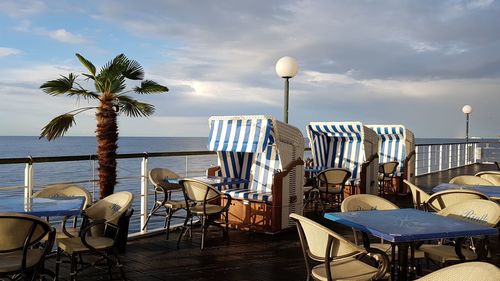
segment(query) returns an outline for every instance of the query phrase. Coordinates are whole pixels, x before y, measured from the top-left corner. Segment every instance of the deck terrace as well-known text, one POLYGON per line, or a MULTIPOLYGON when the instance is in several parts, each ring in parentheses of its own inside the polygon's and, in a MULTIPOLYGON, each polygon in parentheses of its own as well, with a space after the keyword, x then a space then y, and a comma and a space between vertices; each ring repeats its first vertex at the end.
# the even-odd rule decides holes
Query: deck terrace
MULTIPOLYGON (((270 235, 237 231, 230 231, 230 243, 223 242, 221 232, 213 227, 206 240, 205 250, 201 251, 199 247, 200 236, 196 230, 191 241, 185 237, 178 250, 176 246, 177 231, 173 231, 168 242, 163 234, 134 240, 128 242, 126 254, 121 256, 122 260, 125 265, 127 280, 153 281, 166 280, 243 280, 306 280, 306 272, 299 240, 295 229, 274 235, 270 235)), ((442 182, 447 182, 450 178, 460 174, 471 174, 483 170, 495 170, 493 165, 478 164, 471 166, 419 177, 416 181, 417 185, 429 190, 434 186, 442 182)), ((91 269, 81 272, 78 276, 78 280, 109 280, 106 271, 91 269)), ((309 214, 312 218, 320 221, 346 237, 352 238, 352 231, 348 228, 323 219, 320 215, 309 214)), ((500 257, 499 238, 494 236, 490 240, 492 252, 491 262, 500 267, 500 257)), ((411 207, 411 195, 391 198, 401 207, 411 207)), ((62 264, 61 280, 68 280, 69 272, 69 264, 62 264)), ((423 274, 435 270, 436 266, 423 264, 423 274)), ((48 259, 48 267, 53 269, 54 263, 53 259, 48 259)), ((119 274, 115 271, 114 277, 118 278, 119 274)))

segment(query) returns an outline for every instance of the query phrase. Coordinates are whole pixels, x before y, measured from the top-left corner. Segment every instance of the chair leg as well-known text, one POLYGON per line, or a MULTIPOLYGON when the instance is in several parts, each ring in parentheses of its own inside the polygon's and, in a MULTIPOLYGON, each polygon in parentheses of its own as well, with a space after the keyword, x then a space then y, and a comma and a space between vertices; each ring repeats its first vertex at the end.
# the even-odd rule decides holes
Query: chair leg
POLYGON ((71 254, 70 259, 71 266, 70 267, 70 280, 72 281, 76 281, 77 269, 77 261, 76 254, 71 254))
POLYGON ((202 251, 204 247, 205 233, 206 229, 205 226, 206 222, 206 218, 207 217, 203 216, 201 218, 201 225, 202 223, 201 228, 202 231, 201 236, 201 249, 202 251))
POLYGON ((168 208, 167 214, 166 229, 166 240, 169 240, 170 224, 173 213, 173 212, 172 208, 168 208))
MULTIPOLYGON (((177 248, 179 248, 179 245, 184 233, 185 233, 185 232, 187 228, 187 224, 188 222, 192 217, 189 213, 188 211, 188 215, 187 213, 186 218, 178 238, 177 244, 177 248)), ((191 225, 192 227, 192 223, 191 221, 191 225)))
POLYGON ((144 225, 142 229, 143 230, 145 229, 150 219, 156 211, 160 208, 161 208, 162 205, 160 205, 156 203, 155 203, 147 217, 147 218, 144 225))
POLYGON ((58 246, 56 256, 56 261, 55 276, 55 280, 59 280, 59 270, 60 272, 61 257, 62 251, 58 246))

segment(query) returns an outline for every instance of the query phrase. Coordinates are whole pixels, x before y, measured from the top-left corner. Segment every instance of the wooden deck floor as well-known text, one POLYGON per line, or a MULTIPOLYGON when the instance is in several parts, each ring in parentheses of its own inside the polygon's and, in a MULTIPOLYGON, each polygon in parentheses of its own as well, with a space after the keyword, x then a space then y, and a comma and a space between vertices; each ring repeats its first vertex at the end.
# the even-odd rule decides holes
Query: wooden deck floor
MULTIPOLYGON (((295 229, 274 235, 270 235, 235 231, 230 232, 230 243, 223 242, 221 233, 215 229, 209 233, 206 243, 206 248, 202 252, 199 248, 199 235, 195 232, 192 240, 184 239, 180 246, 180 250, 176 248, 177 231, 172 232, 169 242, 165 240, 165 236, 161 235, 129 241, 126 254, 120 256, 125 266, 127 280, 155 281, 162 280, 207 280, 232 280, 253 280, 305 280, 306 272, 298 236, 295 229)), ((439 183, 446 182, 452 177, 459 174, 473 174, 478 171, 485 170, 494 170, 493 166, 483 165, 475 165, 470 167, 429 175, 417 178, 416 184, 428 190, 439 183)), ((78 276, 78 280, 108 280, 107 272, 96 269, 91 269, 81 272, 78 276)), ((325 220, 319 215, 310 215, 315 219, 328 226, 346 237, 352 237, 352 230, 325 220)), ((497 237, 492 237, 490 242, 493 250, 492 262, 500 267, 499 242, 497 237)), ((393 200, 401 207, 411 207, 411 196, 399 196, 393 200)), ((69 264, 62 264, 61 280, 67 280, 69 264)), ((54 263, 53 259, 48 259, 48 267, 53 269, 54 263)), ((424 274, 436 268, 424 268, 424 274)), ((114 278, 119 281, 119 274, 115 270, 114 278)))

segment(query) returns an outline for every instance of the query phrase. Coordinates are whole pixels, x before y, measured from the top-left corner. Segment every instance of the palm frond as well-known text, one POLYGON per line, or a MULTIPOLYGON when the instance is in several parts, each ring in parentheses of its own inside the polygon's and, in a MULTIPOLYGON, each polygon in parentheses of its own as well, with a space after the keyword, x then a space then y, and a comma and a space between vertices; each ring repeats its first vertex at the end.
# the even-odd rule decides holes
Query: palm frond
POLYGON ((96 69, 94 65, 89 61, 79 54, 77 52, 76 55, 79 60, 82 64, 83 65, 87 68, 92 75, 93 76, 95 76, 96 72, 96 69))
POLYGON ((56 96, 56 95, 60 95, 68 92, 73 88, 73 84, 75 80, 78 76, 73 74, 74 73, 70 73, 67 77, 61 75, 61 78, 55 80, 51 80, 46 82, 39 87, 45 92, 45 93, 56 96))
POLYGON ((118 106, 121 112, 130 117, 145 117, 149 116, 153 114, 155 109, 153 105, 141 102, 134 99, 125 95, 117 96, 118 106))
POLYGON ((167 92, 170 90, 165 86, 161 85, 153 81, 149 80, 146 80, 142 81, 140 86, 136 86, 133 91, 139 94, 147 94, 156 93, 167 92))
POLYGON ((49 122, 46 126, 42 128, 42 131, 39 138, 46 138, 50 141, 64 135, 70 127, 77 123, 74 120, 74 114, 67 113, 56 117, 49 122))
POLYGON ((137 61, 133 60, 126 59, 125 64, 126 62, 127 67, 125 71, 123 72, 123 76, 128 79, 135 80, 142 80, 144 77, 144 71, 142 67, 137 61))
POLYGON ((98 99, 99 97, 99 95, 91 91, 86 90, 82 88, 78 89, 72 89, 69 91, 68 92, 67 96, 77 96, 78 98, 82 98, 86 100, 94 99, 98 99))

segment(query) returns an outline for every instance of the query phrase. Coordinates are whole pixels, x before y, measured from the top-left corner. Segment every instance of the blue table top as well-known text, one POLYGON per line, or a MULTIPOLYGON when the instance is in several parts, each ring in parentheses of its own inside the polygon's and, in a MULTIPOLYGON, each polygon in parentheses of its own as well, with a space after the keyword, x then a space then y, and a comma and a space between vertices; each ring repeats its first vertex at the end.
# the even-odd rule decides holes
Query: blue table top
POLYGON ((477 191, 482 193, 493 199, 500 199, 500 186, 495 186, 473 185, 453 184, 447 183, 442 183, 432 189, 432 192, 437 192, 452 189, 464 189, 477 191))
POLYGON ((350 212, 345 212, 325 213, 325 218, 375 236, 394 243, 439 239, 442 238, 453 238, 482 235, 497 235, 498 229, 474 223, 438 215, 434 213, 426 212, 414 209, 399 209, 397 210, 381 210, 350 212))
POLYGON ((71 216, 80 214, 85 201, 85 197, 57 198, 33 198, 27 201, 22 197, 16 197, 14 198, 5 198, 0 201, 0 212, 8 212, 23 213, 38 216, 71 216))

